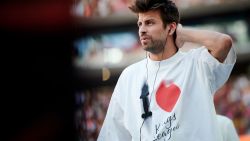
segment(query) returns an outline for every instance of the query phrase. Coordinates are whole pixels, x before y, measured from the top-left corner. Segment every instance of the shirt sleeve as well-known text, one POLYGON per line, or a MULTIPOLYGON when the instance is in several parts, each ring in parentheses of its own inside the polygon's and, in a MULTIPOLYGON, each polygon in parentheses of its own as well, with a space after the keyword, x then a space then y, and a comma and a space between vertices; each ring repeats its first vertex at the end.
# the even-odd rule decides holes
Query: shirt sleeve
POLYGON ((210 89, 213 95, 226 81, 227 81, 230 75, 236 61, 236 53, 234 47, 231 48, 224 62, 222 63, 220 62, 209 53, 207 48, 203 47, 199 48, 194 50, 196 51, 193 51, 193 54, 198 63, 200 68, 201 68, 203 77, 207 77, 205 79, 207 80, 209 85, 210 85, 210 89))
POLYGON ((225 116, 221 115, 217 115, 217 118, 219 126, 220 129, 223 137, 223 141, 239 141, 239 137, 236 130, 234 125, 231 119, 225 116))
POLYGON ((121 99, 119 96, 123 91, 124 88, 122 86, 122 77, 120 77, 115 88, 113 93, 111 99, 107 113, 102 127, 98 137, 97 141, 131 141, 131 136, 129 132, 125 126, 124 121, 124 110, 120 101, 121 99))
POLYGON ((227 126, 225 130, 228 130, 226 138, 227 138, 226 141, 239 141, 239 137, 236 130, 234 125, 232 121, 229 119, 228 118, 228 122, 227 126))

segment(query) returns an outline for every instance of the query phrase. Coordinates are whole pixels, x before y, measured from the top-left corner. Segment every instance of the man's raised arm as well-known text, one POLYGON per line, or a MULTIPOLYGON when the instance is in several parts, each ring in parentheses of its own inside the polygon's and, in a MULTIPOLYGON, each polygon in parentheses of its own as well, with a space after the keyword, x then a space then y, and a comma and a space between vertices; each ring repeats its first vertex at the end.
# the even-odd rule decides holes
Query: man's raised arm
POLYGON ((223 63, 232 46, 232 40, 230 36, 229 35, 213 31, 197 29, 182 27, 183 26, 179 24, 177 28, 177 33, 176 44, 179 48, 180 47, 186 42, 191 42, 199 44, 204 46, 207 48, 211 55, 219 61, 223 63))

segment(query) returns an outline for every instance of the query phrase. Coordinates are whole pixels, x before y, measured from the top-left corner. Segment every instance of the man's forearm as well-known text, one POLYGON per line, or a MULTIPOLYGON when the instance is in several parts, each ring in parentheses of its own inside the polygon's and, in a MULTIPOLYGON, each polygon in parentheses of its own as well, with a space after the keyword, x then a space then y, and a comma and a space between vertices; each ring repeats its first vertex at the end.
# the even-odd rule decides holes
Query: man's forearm
POLYGON ((221 62, 223 62, 227 55, 232 45, 232 41, 231 37, 225 34, 213 31, 204 30, 189 28, 182 28, 182 27, 177 30, 177 35, 180 37, 178 37, 181 42, 191 42, 195 43, 200 44, 206 47, 213 56, 221 62))

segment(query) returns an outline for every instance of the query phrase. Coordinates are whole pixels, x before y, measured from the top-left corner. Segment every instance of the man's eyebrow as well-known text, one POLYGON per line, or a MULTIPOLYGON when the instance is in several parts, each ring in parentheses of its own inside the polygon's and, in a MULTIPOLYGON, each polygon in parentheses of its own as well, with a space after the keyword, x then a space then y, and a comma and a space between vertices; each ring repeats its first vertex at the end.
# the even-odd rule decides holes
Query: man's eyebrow
MULTIPOLYGON (((155 19, 153 18, 149 18, 145 20, 142 22, 149 21, 155 21, 155 19)), ((141 21, 138 19, 137 23, 141 22, 143 21, 141 21)))

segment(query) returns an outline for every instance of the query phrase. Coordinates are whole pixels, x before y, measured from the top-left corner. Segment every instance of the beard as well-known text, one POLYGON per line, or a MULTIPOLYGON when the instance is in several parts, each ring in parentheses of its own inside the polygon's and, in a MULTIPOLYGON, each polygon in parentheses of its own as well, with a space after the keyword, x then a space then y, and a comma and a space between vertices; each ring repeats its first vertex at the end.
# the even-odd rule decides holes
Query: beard
POLYGON ((162 52, 163 52, 164 48, 165 48, 166 40, 160 39, 152 39, 151 37, 151 40, 148 44, 144 45, 142 45, 144 50, 149 52, 153 54, 158 54, 162 52))

